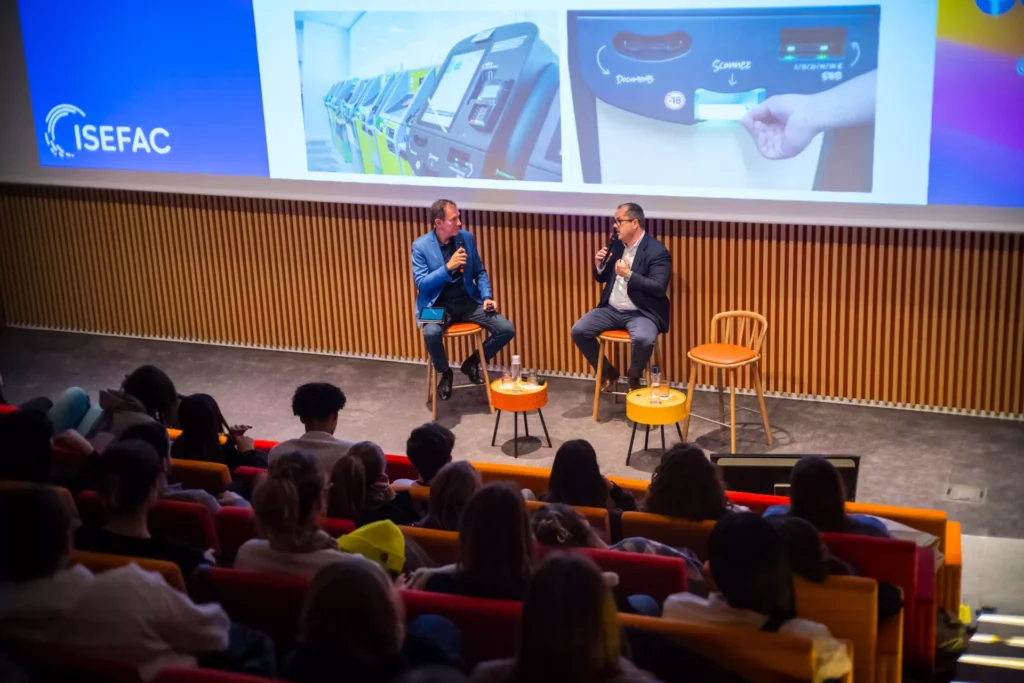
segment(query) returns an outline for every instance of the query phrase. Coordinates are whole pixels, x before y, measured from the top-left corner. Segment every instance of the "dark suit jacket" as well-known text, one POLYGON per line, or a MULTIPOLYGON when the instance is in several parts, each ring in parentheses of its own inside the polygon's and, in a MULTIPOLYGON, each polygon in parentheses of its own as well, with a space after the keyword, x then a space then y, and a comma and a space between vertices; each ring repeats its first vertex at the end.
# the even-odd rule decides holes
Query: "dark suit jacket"
MULTIPOLYGON (((627 292, 630 299, 644 315, 655 322, 660 333, 668 333, 670 308, 667 292, 671 276, 671 254, 664 245, 645 232, 631 268, 632 273, 627 284, 627 292)), ((622 256, 625 250, 624 242, 616 241, 612 248, 612 254, 603 270, 592 269, 595 281, 605 284, 598 306, 607 306, 616 279, 615 264, 622 256)))

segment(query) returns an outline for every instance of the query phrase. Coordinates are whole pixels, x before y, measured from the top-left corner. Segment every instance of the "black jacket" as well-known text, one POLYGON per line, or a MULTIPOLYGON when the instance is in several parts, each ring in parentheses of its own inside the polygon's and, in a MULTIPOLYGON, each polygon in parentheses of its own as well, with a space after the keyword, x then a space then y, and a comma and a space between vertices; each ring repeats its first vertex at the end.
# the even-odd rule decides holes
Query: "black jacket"
MULTIPOLYGON (((627 293, 640 312, 656 323, 659 333, 668 333, 670 308, 667 292, 672 272, 671 255, 667 248, 650 234, 645 232, 639 246, 631 268, 632 273, 627 284, 627 293)), ((612 254, 603 270, 593 269, 593 275, 596 281, 605 284, 598 306, 607 306, 616 279, 615 264, 622 256, 626 247, 622 241, 616 241, 612 248, 612 254)))

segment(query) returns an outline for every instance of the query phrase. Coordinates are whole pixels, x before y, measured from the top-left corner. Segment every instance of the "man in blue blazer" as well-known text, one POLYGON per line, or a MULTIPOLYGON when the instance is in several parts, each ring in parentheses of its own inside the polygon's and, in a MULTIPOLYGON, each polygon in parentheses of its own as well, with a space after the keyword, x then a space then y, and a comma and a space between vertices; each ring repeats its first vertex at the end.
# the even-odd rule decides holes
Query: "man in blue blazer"
MULTIPOLYGON (((416 313, 418 321, 424 308, 444 308, 448 314, 445 325, 422 324, 426 348, 439 376, 438 397, 447 401, 452 394, 453 374, 448 362, 443 342, 443 330, 453 322, 475 323, 491 332, 483 345, 485 362, 494 357, 515 335, 514 325, 500 314, 492 293, 488 274, 481 260, 471 233, 463 230, 459 210, 453 201, 439 198, 430 208, 432 230, 412 243, 412 264, 414 281, 417 288, 416 313)), ((484 384, 479 355, 475 352, 461 363, 461 370, 474 384, 484 384)))
MULTIPOLYGON (((628 372, 629 390, 640 388, 640 379, 652 354, 657 334, 668 332, 670 307, 667 293, 672 271, 671 254, 664 245, 645 233, 643 209, 636 203, 626 203, 618 206, 614 219, 614 228, 617 238, 611 246, 611 255, 605 247, 595 254, 593 276, 596 281, 605 285, 598 306, 587 313, 573 326, 571 333, 574 342, 596 371, 599 360, 600 345, 596 338, 603 332, 623 328, 630 333, 632 352, 628 372)), ((619 371, 604 357, 603 390, 607 389, 619 376, 619 371)))

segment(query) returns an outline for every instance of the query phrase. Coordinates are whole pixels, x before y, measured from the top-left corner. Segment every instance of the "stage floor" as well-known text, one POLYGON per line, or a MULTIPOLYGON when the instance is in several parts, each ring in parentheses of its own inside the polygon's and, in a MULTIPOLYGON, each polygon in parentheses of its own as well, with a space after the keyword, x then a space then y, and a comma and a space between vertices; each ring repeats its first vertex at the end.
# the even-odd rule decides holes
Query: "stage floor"
MULTIPOLYGON (((150 362, 167 370, 182 393, 205 392, 216 397, 229 422, 252 424, 255 437, 279 440, 299 434, 302 427, 289 409, 293 388, 306 381, 330 381, 342 387, 349 400, 340 420, 338 435, 353 440, 376 440, 387 452, 404 453, 408 431, 429 419, 423 365, 326 356, 7 328, 0 332, 0 364, 6 397, 13 402, 39 395, 55 395, 68 385, 79 385, 94 396, 99 389, 118 386, 124 375, 137 365, 150 362)), ((862 466, 857 499, 876 503, 941 509, 963 524, 964 534, 1024 538, 1024 468, 1024 426, 1023 422, 784 399, 767 399, 775 445, 767 449, 758 413, 739 411, 738 452, 861 454, 862 466), (982 504, 947 501, 947 489, 952 484, 984 487, 988 492, 982 504)), ((599 424, 591 422, 592 382, 551 377, 545 416, 554 448, 541 446, 539 419, 530 418, 532 438, 524 438, 520 423, 519 463, 549 467, 556 448, 568 438, 588 438, 596 447, 605 473, 648 479, 660 457, 660 437, 652 428, 650 450, 644 451, 640 430, 630 468, 624 464, 632 427, 625 420, 623 404, 603 397, 599 424)), ((452 401, 439 403, 438 420, 457 433, 456 458, 494 462, 512 462, 512 415, 502 415, 496 448, 490 446, 495 417, 487 411, 483 387, 455 391, 452 401)), ((691 438, 708 451, 728 452, 728 432, 702 420, 692 419, 691 438)), ((715 393, 697 392, 696 412, 713 417, 718 410, 715 393)), ((757 408, 754 397, 737 397, 737 404, 757 408)), ((665 428, 669 446, 677 440, 674 429, 665 428)), ((466 379, 456 370, 456 382, 466 379)))

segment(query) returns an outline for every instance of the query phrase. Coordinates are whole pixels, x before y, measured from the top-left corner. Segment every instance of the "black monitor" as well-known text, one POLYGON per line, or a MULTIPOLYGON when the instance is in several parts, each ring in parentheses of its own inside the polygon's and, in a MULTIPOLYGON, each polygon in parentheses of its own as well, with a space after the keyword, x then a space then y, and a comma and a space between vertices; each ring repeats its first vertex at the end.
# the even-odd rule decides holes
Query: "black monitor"
MULTIPOLYGON (((744 455, 712 454, 710 459, 721 468, 727 490, 759 494, 789 496, 789 483, 792 470, 798 460, 811 454, 767 455, 744 455)), ((819 455, 831 462, 839 472, 844 484, 848 501, 856 500, 857 484, 859 475, 860 455, 819 455)))

